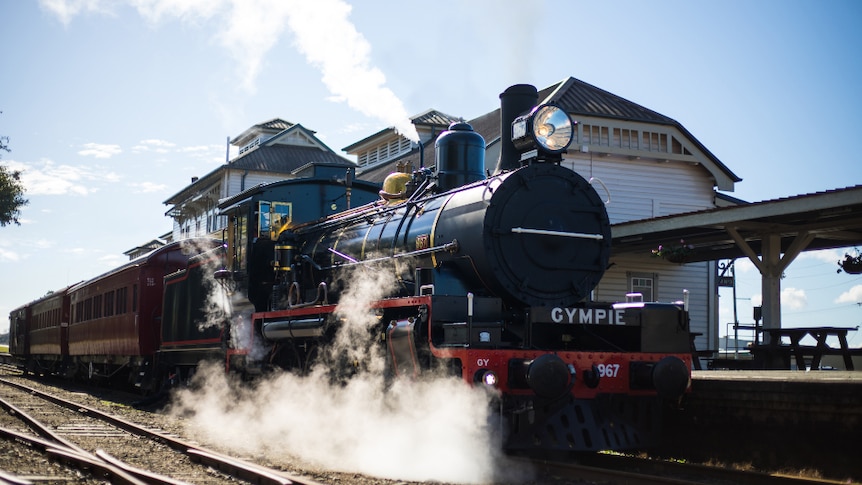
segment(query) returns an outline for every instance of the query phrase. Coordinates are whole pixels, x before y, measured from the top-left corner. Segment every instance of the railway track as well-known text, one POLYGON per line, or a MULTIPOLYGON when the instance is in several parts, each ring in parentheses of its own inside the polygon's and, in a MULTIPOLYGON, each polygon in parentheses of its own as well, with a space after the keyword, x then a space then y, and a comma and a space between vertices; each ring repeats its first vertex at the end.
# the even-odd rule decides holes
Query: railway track
MULTIPOLYGON (((164 420, 160 423, 175 432, 152 428, 157 414, 122 412, 123 418, 98 410, 120 405, 110 397, 98 398, 104 393, 53 388, 45 395, 30 386, 44 387, 45 382, 16 377, 9 367, 0 372, 0 396, 19 408, 0 415, 0 437, 0 483, 46 482, 59 483, 105 483, 105 479, 117 483, 264 483, 317 483, 312 480, 294 476, 246 461, 233 460, 223 455, 205 450, 196 443, 180 438, 182 426, 173 427, 164 420), (26 414, 47 426, 47 432, 36 431, 20 417, 26 414), (4 468, 18 476, 2 474, 6 457, 15 457, 18 468, 29 472, 20 473, 14 468, 4 468), (112 457, 133 464, 139 471, 124 470, 112 457), (149 422, 148 427, 130 421, 149 422), (144 469, 159 475, 145 475, 144 469), (89 406, 70 401, 86 401, 89 406), (66 400, 55 395, 72 396, 66 400)), ((561 461, 514 459, 500 464, 501 468, 530 470, 519 474, 501 473, 499 483, 516 483, 520 485, 661 484, 706 484, 715 485, 744 483, 772 485, 836 484, 840 482, 782 476, 614 455, 583 454, 561 461)), ((317 479, 329 483, 339 483, 384 485, 413 483, 345 474, 311 472, 317 479)))
MULTIPOLYGON (((109 480, 114 483, 182 484, 186 483, 203 484, 239 483, 311 485, 317 483, 309 479, 286 475, 282 472, 226 456, 185 441, 176 436, 136 424, 85 405, 49 394, 5 378, 0 378, 0 383, 4 388, 1 405, 7 412, 0 415, 0 437, 7 441, 6 446, 18 445, 18 454, 40 454, 42 463, 46 459, 59 462, 87 473, 95 480, 109 480)), ((17 479, 6 471, 9 480, 17 479)), ((31 477, 40 482, 45 477, 31 477)), ((17 477, 26 483, 28 477, 17 477)), ((41 459, 32 457, 37 463, 41 459)))

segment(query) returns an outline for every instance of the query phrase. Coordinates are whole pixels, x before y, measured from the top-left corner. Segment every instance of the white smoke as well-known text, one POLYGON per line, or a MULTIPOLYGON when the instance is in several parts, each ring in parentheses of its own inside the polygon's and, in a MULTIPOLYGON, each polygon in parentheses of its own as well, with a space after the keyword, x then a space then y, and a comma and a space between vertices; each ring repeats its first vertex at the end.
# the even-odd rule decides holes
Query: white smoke
POLYGON ((187 239, 180 242, 184 252, 191 257, 198 255, 191 263, 202 267, 188 270, 199 274, 202 279, 200 288, 202 299, 189 296, 194 304, 201 304, 200 313, 203 317, 193 323, 200 335, 206 333, 208 329, 218 329, 222 332, 229 332, 230 348, 250 348, 250 358, 254 360, 262 360, 268 351, 258 339, 254 339, 251 318, 254 307, 241 292, 237 290, 232 279, 219 279, 215 276, 219 270, 224 269, 224 247, 212 239, 187 239))
POLYGON ((387 380, 382 371, 384 360, 371 329, 382 325, 368 304, 389 292, 393 271, 367 271, 364 266, 350 273, 350 290, 343 293, 336 313, 342 325, 329 354, 360 363, 352 378, 334 383, 328 368, 320 364, 306 377, 281 372, 251 385, 234 381, 218 366, 200 368, 194 387, 174 393, 171 412, 185 417, 195 435, 202 441, 227 444, 236 451, 277 458, 287 455, 314 465, 333 470, 355 472, 391 479, 464 483, 487 483, 504 478, 496 475, 502 469, 511 480, 512 467, 501 465, 501 444, 493 426, 489 395, 485 390, 471 387, 458 378, 448 377, 387 380))
MULTIPOLYGON (((321 71, 322 80, 337 102, 345 102, 352 108, 395 127, 400 134, 415 142, 420 139, 403 104, 387 86, 384 74, 371 64, 371 46, 349 19, 352 7, 340 0, 127 0, 144 19, 157 25, 167 18, 175 18, 193 26, 212 19, 217 28, 214 37, 230 54, 237 67, 243 89, 254 93, 256 80, 262 71, 264 59, 271 59, 270 52, 288 27, 294 35, 294 43, 309 63, 321 71)), ((110 14, 122 4, 111 0, 40 0, 40 6, 56 15, 65 24, 69 24, 75 16, 87 13, 110 14)))
POLYGON ((348 18, 352 7, 340 0, 320 0, 311 2, 301 1, 292 2, 287 22, 296 36, 296 45, 310 63, 321 70, 324 83, 337 99, 345 101, 353 108, 365 114, 385 121, 393 125, 399 133, 414 142, 418 142, 419 138, 414 125, 409 121, 407 112, 402 103, 391 90, 385 87, 386 80, 384 74, 370 63, 371 47, 362 34, 357 31, 348 18))

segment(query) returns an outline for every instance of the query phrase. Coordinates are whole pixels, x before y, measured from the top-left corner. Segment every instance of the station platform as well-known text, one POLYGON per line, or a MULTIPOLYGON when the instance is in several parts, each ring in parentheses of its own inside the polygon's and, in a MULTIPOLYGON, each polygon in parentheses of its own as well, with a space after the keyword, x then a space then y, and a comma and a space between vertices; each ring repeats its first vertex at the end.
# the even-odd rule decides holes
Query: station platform
POLYGON ((702 458, 741 462, 770 463, 777 467, 790 467, 810 464, 850 474, 857 480, 862 480, 862 463, 847 460, 849 451, 862 448, 862 371, 824 370, 813 371, 757 370, 693 370, 691 392, 683 398, 680 409, 665 417, 665 436, 668 443, 686 450, 699 450, 702 458))
POLYGON ((790 425, 815 430, 828 426, 840 426, 846 429, 856 429, 862 442, 862 371, 791 371, 769 370, 712 370, 708 371, 693 371, 691 393, 686 400, 686 406, 698 415, 700 421, 726 422, 730 420, 743 423, 782 426, 790 425))

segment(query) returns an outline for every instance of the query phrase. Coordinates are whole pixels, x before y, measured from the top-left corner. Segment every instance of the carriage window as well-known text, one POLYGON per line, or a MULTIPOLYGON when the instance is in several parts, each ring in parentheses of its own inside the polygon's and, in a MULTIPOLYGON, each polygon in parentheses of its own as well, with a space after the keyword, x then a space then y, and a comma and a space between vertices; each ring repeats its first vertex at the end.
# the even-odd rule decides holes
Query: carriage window
POLYGON ((102 295, 97 295, 93 297, 93 318, 100 318, 102 315, 102 295))
POLYGON ((87 298, 84 302, 84 314, 83 316, 84 320, 90 320, 92 317, 92 298, 87 298))
POLYGON ((117 314, 122 314, 126 313, 127 309, 127 287, 116 290, 116 306, 117 314))
POLYGON ((136 312, 137 310, 138 298, 138 286, 136 283, 134 286, 133 284, 132 299, 132 312, 136 312))
POLYGON ((115 298, 113 290, 105 293, 104 301, 105 305, 105 313, 104 311, 106 317, 114 315, 114 306, 115 298))

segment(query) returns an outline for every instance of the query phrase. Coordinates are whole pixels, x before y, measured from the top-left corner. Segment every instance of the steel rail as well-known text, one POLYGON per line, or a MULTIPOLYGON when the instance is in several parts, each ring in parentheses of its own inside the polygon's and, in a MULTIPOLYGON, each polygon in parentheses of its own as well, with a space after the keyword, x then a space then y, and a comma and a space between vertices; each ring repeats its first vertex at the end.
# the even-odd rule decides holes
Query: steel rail
POLYGON ((236 478, 257 483, 275 484, 280 483, 303 485, 319 485, 318 483, 308 479, 293 476, 255 464, 230 457, 206 449, 178 438, 143 427, 121 418, 82 404, 65 400, 57 396, 37 390, 21 384, 0 378, 0 383, 25 391, 63 407, 104 421, 125 431, 163 444, 188 457, 193 461, 203 456, 211 467, 218 461, 226 470, 236 469, 241 475, 236 478), (279 481, 282 477, 286 482, 279 481))

